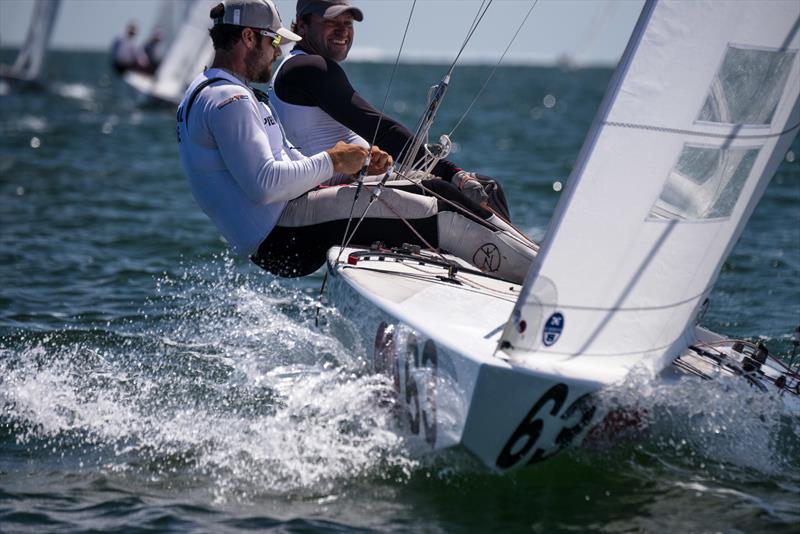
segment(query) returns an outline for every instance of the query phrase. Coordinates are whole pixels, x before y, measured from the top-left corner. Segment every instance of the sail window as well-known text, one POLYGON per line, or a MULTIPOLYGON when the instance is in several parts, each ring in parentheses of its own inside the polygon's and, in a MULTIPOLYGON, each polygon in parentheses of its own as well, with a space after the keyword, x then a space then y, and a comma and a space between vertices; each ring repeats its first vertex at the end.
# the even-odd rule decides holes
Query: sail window
POLYGON ((785 88, 797 51, 753 49, 729 45, 722 62, 713 80, 704 105, 696 121, 731 124, 756 125, 769 125, 785 88))
POLYGON ((661 194, 652 207, 648 219, 696 220, 726 218, 730 216, 753 166, 759 151, 759 148, 730 149, 685 145, 677 163, 668 176, 661 194))

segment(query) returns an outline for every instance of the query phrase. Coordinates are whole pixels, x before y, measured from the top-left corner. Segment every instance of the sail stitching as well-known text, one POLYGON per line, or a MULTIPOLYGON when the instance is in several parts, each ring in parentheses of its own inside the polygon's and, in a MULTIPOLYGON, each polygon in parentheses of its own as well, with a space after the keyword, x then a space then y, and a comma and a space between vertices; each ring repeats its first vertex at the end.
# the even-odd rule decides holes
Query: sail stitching
MULTIPOLYGON (((687 135, 727 139, 732 136, 729 134, 719 134, 707 132, 702 132, 665 127, 632 123, 612 122, 608 121, 603 123, 604 125, 625 128, 637 129, 687 135)), ((767 134, 755 135, 736 135, 735 139, 764 139, 778 137, 797 129, 800 128, 800 122, 793 126, 780 132, 767 134)))
POLYGON ((684 300, 657 306, 625 307, 617 306, 609 307, 583 306, 571 305, 560 303, 553 303, 541 302, 541 307, 550 306, 556 306, 564 309, 588 311, 611 311, 634 312, 657 310, 664 310, 679 307, 697 300, 701 298, 711 290, 710 286, 696 295, 688 298, 684 300))

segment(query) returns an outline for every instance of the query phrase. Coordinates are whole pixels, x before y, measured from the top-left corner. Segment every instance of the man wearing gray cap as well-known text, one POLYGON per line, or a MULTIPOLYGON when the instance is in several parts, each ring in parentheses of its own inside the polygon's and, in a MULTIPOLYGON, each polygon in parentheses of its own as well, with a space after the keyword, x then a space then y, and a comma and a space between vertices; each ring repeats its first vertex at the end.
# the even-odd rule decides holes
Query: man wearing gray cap
MULTIPOLYGON (((392 118, 382 114, 356 92, 339 64, 346 58, 353 42, 354 34, 353 21, 363 21, 363 11, 346 0, 297 0, 295 31, 303 37, 275 75, 274 84, 273 104, 286 129, 287 135, 303 153, 308 154, 339 140, 369 146, 367 141, 375 138, 375 142, 400 162, 407 147, 411 146, 412 133, 392 118)), ((465 196, 483 207, 483 216, 488 209, 508 221, 510 216, 504 194, 499 184, 489 177, 464 171, 448 160, 439 160, 432 173, 448 183, 424 182, 427 187, 459 203, 465 196)), ((420 149, 419 158, 425 149, 420 149)))

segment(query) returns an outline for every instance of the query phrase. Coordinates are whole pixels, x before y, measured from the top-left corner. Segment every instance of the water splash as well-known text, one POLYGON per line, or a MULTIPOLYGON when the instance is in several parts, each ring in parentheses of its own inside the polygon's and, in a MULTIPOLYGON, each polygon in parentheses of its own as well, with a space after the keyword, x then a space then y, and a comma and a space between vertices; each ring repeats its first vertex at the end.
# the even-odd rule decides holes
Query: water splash
POLYGON ((131 320, 94 329, 67 329, 40 335, 6 336, 0 343, 0 426, 6 426, 18 444, 73 456, 104 471, 145 476, 154 484, 170 487, 209 486, 217 499, 246 498, 254 493, 327 495, 342 483, 360 478, 409 473, 417 463, 407 453, 402 436, 395 431, 392 410, 379 401, 392 386, 385 379, 368 374, 359 337, 346 334, 341 338, 331 334, 348 321, 331 309, 323 310, 325 330, 314 330, 313 319, 316 303, 300 291, 257 273, 250 277, 236 273, 233 262, 227 260, 204 269, 193 267, 176 277, 164 276, 158 282, 158 295, 141 310, 146 322, 131 320))
POLYGON ((57 83, 53 85, 53 91, 57 94, 65 98, 69 98, 84 101, 92 101, 95 97, 95 88, 83 83, 57 83))
POLYGON ((800 419, 778 394, 768 394, 751 387, 747 381, 739 377, 730 377, 707 381, 694 377, 685 377, 674 383, 655 380, 646 372, 633 372, 624 383, 601 394, 601 402, 605 413, 628 414, 629 418, 620 419, 628 426, 622 434, 640 441, 640 447, 662 458, 668 458, 695 468, 715 466, 723 470, 731 466, 738 469, 753 470, 764 475, 780 475, 800 469, 800 443, 795 439, 800 431, 800 419))

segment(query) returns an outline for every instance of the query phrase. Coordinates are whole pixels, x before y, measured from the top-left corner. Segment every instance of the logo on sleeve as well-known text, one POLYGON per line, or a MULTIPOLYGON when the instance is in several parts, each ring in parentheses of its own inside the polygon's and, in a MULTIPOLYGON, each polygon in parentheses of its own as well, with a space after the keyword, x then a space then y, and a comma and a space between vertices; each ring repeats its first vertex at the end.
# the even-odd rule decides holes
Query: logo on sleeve
POLYGON ((220 110, 232 103, 242 100, 247 100, 249 99, 248 95, 244 94, 235 95, 227 99, 218 105, 216 109, 220 110))

